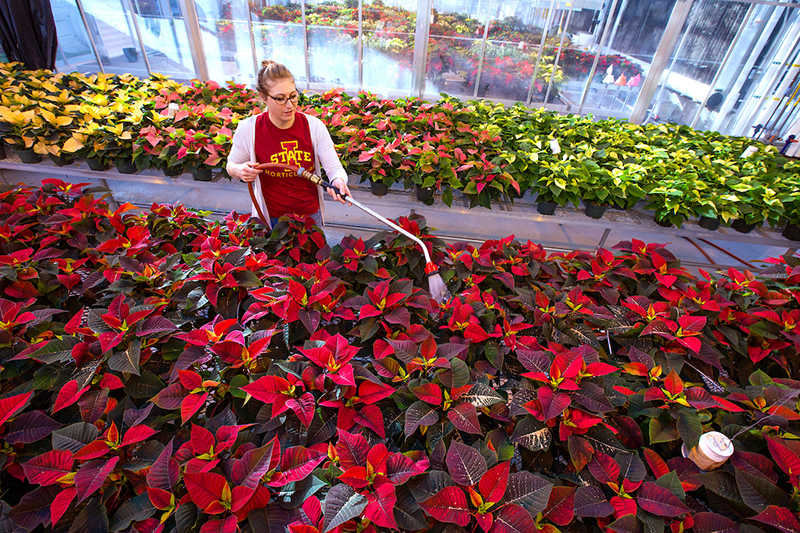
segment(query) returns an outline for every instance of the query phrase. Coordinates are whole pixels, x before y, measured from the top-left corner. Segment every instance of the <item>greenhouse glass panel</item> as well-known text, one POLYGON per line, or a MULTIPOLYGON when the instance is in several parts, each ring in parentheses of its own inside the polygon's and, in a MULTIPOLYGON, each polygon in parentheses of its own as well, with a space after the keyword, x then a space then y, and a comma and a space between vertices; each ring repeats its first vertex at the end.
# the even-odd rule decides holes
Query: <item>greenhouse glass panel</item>
POLYGON ((130 0, 137 17, 138 25, 145 48, 151 72, 166 74, 177 80, 187 80, 195 77, 192 58, 187 36, 186 27, 176 0, 130 0))
POLYGON ((399 93, 406 96, 412 92, 414 42, 417 19, 416 2, 409 6, 404 6, 403 2, 374 0, 371 4, 364 1, 362 15, 362 85, 364 89, 384 94, 399 93))
MULTIPOLYGON (((138 39, 136 35, 133 20, 129 13, 127 0, 82 0, 82 4, 85 14, 91 39, 96 47, 105 72, 121 74, 128 73, 147 78, 148 74, 142 55, 138 39)), ((63 50, 68 57, 73 52, 78 53, 77 47, 72 47, 63 36, 59 33, 59 42, 64 42, 68 47, 63 50)), ((76 24, 80 17, 79 12, 70 11, 70 24, 76 24)), ((91 59, 87 52, 81 56, 91 63, 91 59)), ((83 66, 76 65, 75 70, 86 70, 83 66)), ((78 35, 77 31, 72 34, 78 35)), ((62 5, 60 9, 66 8, 62 5)))
MULTIPOLYGON (((493 1, 490 8, 491 13, 480 72, 476 74, 477 96, 505 100, 526 101, 531 88, 534 72, 538 72, 534 88, 540 100, 544 99, 545 93, 553 72, 552 68, 562 29, 559 25, 561 19, 555 21, 555 28, 550 28, 557 3, 550 0, 544 0, 524 4, 514 0, 493 1), (539 53, 543 35, 547 32, 547 38, 541 58, 539 53), (541 67, 536 69, 537 64, 541 67)), ((557 84, 561 78, 557 76, 554 80, 557 84)))
POLYGON ((653 0, 649 2, 638 2, 626 0, 607 1, 590 19, 585 8, 572 14, 570 28, 573 39, 560 56, 560 65, 563 70, 564 82, 563 99, 570 104, 570 112, 591 113, 599 117, 629 117, 654 58, 655 53, 671 15, 676 0, 653 0))
POLYGON ((425 81, 424 94, 435 95, 442 92, 453 95, 473 96, 483 46, 491 0, 471 0, 464 2, 457 2, 450 0, 434 0, 433 14, 430 23, 428 51, 425 69, 425 81))
MULTIPOLYGON (((698 129, 710 129, 725 133, 746 134, 753 133, 749 127, 737 132, 731 130, 739 114, 745 111, 749 118, 753 110, 747 111, 745 104, 778 52, 786 32, 797 20, 798 10, 766 5, 745 4, 720 0, 704 0, 695 3, 659 84, 644 121, 651 123, 669 122, 692 125, 698 129)), ((764 95, 760 94, 756 97, 760 104, 764 95)))
POLYGON ((61 71, 77 71, 88 74, 99 72, 99 66, 82 18, 75 0, 52 0, 51 5, 59 42, 59 50, 56 57, 56 68, 61 71))
POLYGON ((308 59, 311 82, 314 88, 325 89, 332 87, 342 87, 349 90, 357 90, 359 84, 358 77, 358 66, 359 62, 358 51, 359 30, 358 17, 358 3, 350 1, 336 2, 328 0, 321 3, 306 3, 306 21, 308 40, 308 59))
POLYGON ((255 43, 257 65, 260 69, 261 60, 272 60, 287 66, 292 73, 298 83, 307 81, 301 6, 299 4, 269 5, 258 7, 254 3, 250 3, 251 7, 253 32, 255 43))
POLYGON ((242 0, 194 0, 210 79, 222 83, 230 80, 240 83, 252 82, 255 78, 247 10, 247 3, 242 0))

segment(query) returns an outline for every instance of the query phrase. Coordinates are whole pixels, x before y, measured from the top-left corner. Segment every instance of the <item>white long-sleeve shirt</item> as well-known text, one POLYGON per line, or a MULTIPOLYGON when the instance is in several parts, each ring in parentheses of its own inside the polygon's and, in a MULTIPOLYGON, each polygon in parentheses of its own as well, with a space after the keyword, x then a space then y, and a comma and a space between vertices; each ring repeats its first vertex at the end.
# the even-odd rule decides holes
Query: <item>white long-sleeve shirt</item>
MULTIPOLYGON (((342 179, 347 185, 348 177, 335 151, 334 144, 326 127, 318 117, 305 115, 308 120, 311 139, 315 155, 315 173, 320 176, 320 165, 324 168, 328 181, 332 182, 336 179, 342 179)), ((255 130, 256 120, 259 115, 254 115, 241 120, 238 124, 232 139, 232 148, 227 160, 227 164, 257 163, 255 148, 255 130)), ((260 179, 255 180, 255 195, 261 209, 266 217, 270 217, 261 188, 260 179)), ((323 192, 322 187, 318 187, 320 210, 324 218, 323 192)), ((259 217, 255 206, 251 206, 251 215, 255 218, 259 217)))

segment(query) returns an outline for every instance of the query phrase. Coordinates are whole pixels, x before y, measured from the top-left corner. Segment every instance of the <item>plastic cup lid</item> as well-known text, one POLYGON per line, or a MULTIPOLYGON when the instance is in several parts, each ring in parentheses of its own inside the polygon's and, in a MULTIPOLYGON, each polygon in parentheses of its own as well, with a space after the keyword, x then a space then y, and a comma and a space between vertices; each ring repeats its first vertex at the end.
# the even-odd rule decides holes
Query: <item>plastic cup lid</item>
POLYGON ((725 435, 719 432, 713 431, 701 435, 699 442, 700 450, 710 459, 717 461, 724 461, 733 454, 734 448, 732 441, 725 435))

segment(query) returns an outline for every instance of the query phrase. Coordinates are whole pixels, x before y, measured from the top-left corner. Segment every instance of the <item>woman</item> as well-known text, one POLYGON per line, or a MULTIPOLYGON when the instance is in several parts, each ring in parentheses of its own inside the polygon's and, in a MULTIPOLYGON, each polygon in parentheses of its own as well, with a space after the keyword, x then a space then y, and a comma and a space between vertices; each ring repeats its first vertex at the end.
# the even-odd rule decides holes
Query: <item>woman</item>
MULTIPOLYGON (((256 88, 266 104, 266 112, 240 120, 233 137, 233 145, 226 168, 230 175, 245 182, 255 182, 256 199, 270 226, 274 227, 280 217, 289 214, 311 216, 319 227, 323 227, 322 208, 322 188, 288 170, 258 170, 253 168, 262 163, 281 163, 299 167, 319 175, 321 163, 329 180, 342 195, 350 196, 347 175, 336 154, 333 142, 325 125, 318 118, 297 112, 299 95, 293 76, 285 66, 271 61, 263 61, 258 76, 256 88)), ((330 189, 328 194, 342 203, 346 202, 330 189)), ((253 204, 252 215, 257 218, 259 212, 253 204)))

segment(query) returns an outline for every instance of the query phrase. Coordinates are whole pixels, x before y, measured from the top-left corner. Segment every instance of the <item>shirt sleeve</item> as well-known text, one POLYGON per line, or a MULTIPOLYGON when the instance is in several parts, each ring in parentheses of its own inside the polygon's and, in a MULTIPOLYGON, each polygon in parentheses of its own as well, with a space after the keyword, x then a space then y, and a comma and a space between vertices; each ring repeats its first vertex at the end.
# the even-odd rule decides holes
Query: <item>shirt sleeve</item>
POLYGON ((342 179, 346 185, 348 182, 348 176, 341 163, 335 150, 335 147, 329 132, 323 123, 315 117, 309 117, 310 121, 314 129, 314 135, 316 142, 316 151, 321 164, 324 169, 329 182, 333 182, 336 179, 342 179))
POLYGON ((228 163, 232 163, 239 164, 247 162, 255 162, 254 153, 252 154, 255 117, 249 117, 239 122, 233 135, 232 142, 232 147, 227 160, 228 163))

